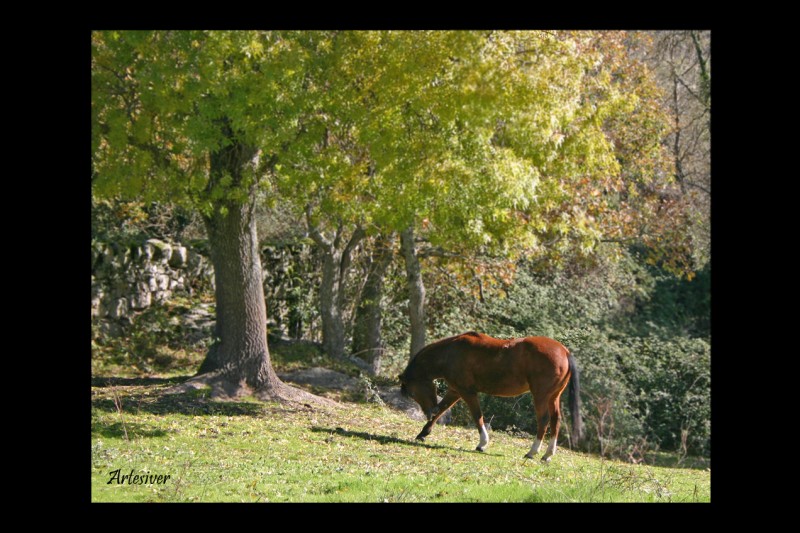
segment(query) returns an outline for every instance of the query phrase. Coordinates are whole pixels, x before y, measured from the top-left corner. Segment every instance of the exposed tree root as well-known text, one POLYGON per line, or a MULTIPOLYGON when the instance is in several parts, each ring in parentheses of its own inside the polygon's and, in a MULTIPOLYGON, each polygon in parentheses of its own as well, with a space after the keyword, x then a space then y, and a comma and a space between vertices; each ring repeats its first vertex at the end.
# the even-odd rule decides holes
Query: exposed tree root
POLYGON ((216 371, 197 375, 181 384, 169 388, 166 392, 172 394, 183 393, 207 387, 211 388, 210 398, 221 400, 232 400, 248 396, 254 396, 263 401, 276 401, 282 403, 290 403, 311 404, 327 407, 340 407, 340 404, 330 399, 318 396, 301 389, 288 385, 275 376, 265 385, 258 388, 253 388, 243 380, 233 379, 223 371, 216 371))

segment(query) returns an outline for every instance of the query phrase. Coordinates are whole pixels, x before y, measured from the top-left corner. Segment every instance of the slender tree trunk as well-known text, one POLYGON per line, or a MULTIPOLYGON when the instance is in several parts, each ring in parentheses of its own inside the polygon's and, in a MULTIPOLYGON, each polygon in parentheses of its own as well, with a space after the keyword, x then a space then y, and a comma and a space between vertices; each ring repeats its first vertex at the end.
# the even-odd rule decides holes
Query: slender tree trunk
POLYGON ((320 306, 323 336, 323 348, 330 357, 340 359, 349 359, 345 354, 345 327, 343 313, 345 301, 344 289, 351 263, 353 250, 366 235, 361 227, 356 228, 347 243, 343 246, 343 226, 338 227, 332 239, 326 238, 319 229, 311 220, 310 205, 307 209, 307 220, 310 234, 312 238, 322 251, 323 259, 323 264, 320 289, 320 306))
POLYGON ((704 55, 699 36, 696 31, 691 31, 689 32, 693 42, 700 70, 700 85, 701 89, 700 94, 701 100, 704 106, 708 109, 710 109, 710 75, 708 71, 707 59, 704 55))
POLYGON ((672 104, 674 112, 674 128, 675 130, 673 144, 673 155, 675 170, 675 176, 681 188, 682 193, 686 194, 685 175, 683 168, 681 149, 681 124, 680 119, 681 115, 679 103, 679 81, 676 75, 673 82, 672 104))
POLYGON ((376 240, 365 282, 361 292, 359 303, 356 310, 353 333, 353 354, 357 357, 364 359, 369 366, 369 372, 374 376, 380 373, 384 348, 381 336, 381 324, 382 320, 381 301, 383 294, 384 278, 392 259, 392 242, 393 238, 379 235, 376 240))
POLYGON ((342 280, 340 276, 340 265, 343 253, 332 246, 323 251, 323 265, 320 289, 320 306, 323 335, 323 348, 329 356, 335 358, 342 358, 345 344, 344 329, 344 323, 340 304, 341 300, 342 280))
POLYGON ((289 307, 287 320, 288 324, 287 332, 290 338, 298 340, 302 338, 303 332, 303 318, 299 308, 300 300, 297 296, 291 295, 287 298, 287 306, 289 307))
POLYGON ((425 294, 425 289, 421 273, 421 269, 415 246, 413 227, 409 227, 401 233, 401 249, 405 260, 407 279, 407 285, 409 293, 409 315, 411 330, 411 343, 410 356, 412 357, 426 345, 425 294))

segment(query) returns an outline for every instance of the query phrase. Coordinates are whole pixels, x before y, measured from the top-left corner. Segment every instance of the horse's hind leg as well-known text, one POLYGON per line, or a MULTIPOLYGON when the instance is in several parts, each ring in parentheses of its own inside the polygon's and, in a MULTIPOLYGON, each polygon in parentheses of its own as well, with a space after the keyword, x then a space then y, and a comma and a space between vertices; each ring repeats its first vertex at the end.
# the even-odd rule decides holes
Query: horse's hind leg
POLYGON ((428 421, 416 438, 417 440, 424 441, 425 437, 430 434, 432 427, 441 416, 461 398, 460 394, 451 387, 439 403, 428 421))
POLYGON ((548 462, 556 451, 557 445, 558 435, 560 427, 560 394, 558 394, 548 402, 548 413, 550 418, 551 434, 549 445, 542 459, 542 461, 548 462))
POLYGON ((551 438, 547 449, 542 459, 542 461, 548 462, 556 451, 558 437, 560 426, 560 397, 567 385, 568 379, 566 379, 560 386, 556 393, 549 398, 547 403, 548 413, 550 418, 551 438))
POLYGON ((550 416, 548 410, 548 405, 546 396, 536 396, 538 397, 532 398, 536 415, 537 429, 537 436, 530 450, 524 457, 532 459, 538 452, 543 441, 548 424, 550 421, 550 416))
POLYGON ((479 430, 480 437, 479 444, 475 450, 483 452, 488 445, 489 441, 488 433, 485 427, 482 412, 477 394, 464 394, 462 397, 467 405, 479 430))

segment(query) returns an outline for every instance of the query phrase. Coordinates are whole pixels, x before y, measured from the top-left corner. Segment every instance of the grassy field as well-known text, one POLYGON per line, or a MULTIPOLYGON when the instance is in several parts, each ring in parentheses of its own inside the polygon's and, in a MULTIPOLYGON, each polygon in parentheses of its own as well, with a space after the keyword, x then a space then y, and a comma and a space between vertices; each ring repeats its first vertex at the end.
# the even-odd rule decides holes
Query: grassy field
POLYGON ((97 378, 93 381, 91 447, 92 502, 706 502, 710 501, 710 468, 673 468, 627 464, 561 448, 549 464, 523 459, 532 442, 500 431, 490 432, 491 443, 485 454, 474 451, 479 436, 473 428, 437 426, 424 444, 413 440, 422 424, 389 408, 373 404, 343 402, 340 408, 294 407, 250 401, 220 402, 207 399, 205 390, 184 394, 165 394, 174 379, 97 378), (163 475, 162 483, 116 483, 132 471, 134 475, 163 475), (117 469, 120 473, 109 483, 117 469))

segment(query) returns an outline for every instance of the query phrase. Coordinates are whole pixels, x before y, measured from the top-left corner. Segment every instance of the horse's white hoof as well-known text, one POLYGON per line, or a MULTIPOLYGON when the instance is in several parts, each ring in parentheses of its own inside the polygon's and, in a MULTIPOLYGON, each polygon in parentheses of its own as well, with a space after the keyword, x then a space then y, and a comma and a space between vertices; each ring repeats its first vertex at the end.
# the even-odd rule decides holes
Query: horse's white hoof
POLYGON ((547 463, 551 461, 552 456, 550 455, 546 455, 542 457, 541 461, 547 463))
POLYGON ((476 446, 476 451, 480 452, 484 452, 485 447, 478 446, 477 448, 476 446))

